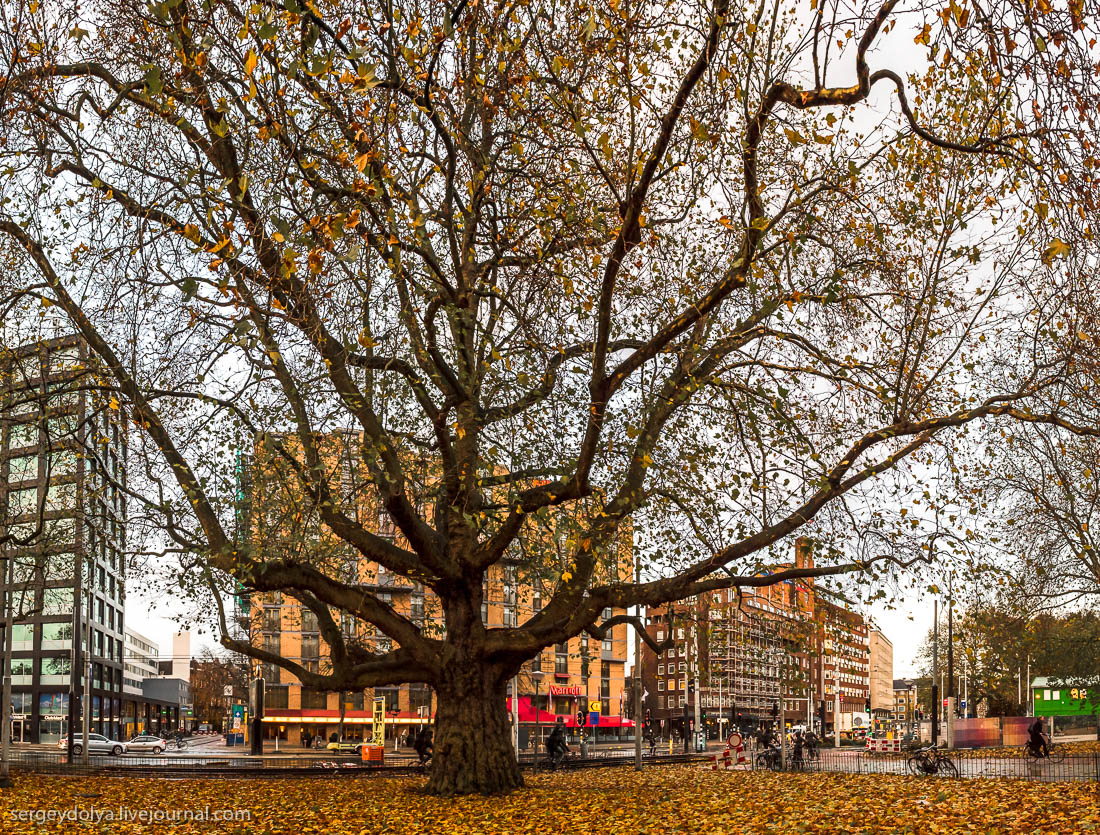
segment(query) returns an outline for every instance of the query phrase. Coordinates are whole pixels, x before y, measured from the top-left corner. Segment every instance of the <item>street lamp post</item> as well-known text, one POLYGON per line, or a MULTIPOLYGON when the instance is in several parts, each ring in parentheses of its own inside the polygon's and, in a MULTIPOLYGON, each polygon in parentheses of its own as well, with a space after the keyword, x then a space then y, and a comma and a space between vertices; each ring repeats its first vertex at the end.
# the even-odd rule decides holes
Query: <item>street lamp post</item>
POLYGON ((539 686, 544 674, 541 670, 537 671, 533 671, 530 675, 534 682, 534 705, 536 730, 534 742, 534 774, 537 775, 538 769, 538 751, 540 740, 541 724, 540 720, 539 699, 539 686))

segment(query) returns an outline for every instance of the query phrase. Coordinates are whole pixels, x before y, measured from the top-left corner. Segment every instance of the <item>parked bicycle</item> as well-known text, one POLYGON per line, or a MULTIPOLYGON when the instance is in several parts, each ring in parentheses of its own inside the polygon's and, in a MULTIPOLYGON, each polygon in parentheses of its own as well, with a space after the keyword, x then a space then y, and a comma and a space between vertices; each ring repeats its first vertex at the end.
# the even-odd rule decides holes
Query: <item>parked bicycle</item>
POLYGON ((757 768, 766 769, 777 771, 781 769, 781 754, 778 748, 770 746, 756 754, 755 763, 757 768))
POLYGON ((915 776, 926 776, 938 774, 954 777, 960 777, 959 772, 955 763, 935 745, 931 745, 918 749, 907 761, 907 766, 909 773, 915 776))

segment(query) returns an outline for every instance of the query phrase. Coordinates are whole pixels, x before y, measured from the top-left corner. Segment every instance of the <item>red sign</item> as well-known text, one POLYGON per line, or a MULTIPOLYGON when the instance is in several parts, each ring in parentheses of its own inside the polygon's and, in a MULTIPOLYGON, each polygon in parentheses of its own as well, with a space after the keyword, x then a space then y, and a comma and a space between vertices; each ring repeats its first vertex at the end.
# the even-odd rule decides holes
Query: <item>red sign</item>
POLYGON ((573 686, 559 685, 550 685, 550 694, 553 696, 581 696, 581 687, 578 685, 573 686))

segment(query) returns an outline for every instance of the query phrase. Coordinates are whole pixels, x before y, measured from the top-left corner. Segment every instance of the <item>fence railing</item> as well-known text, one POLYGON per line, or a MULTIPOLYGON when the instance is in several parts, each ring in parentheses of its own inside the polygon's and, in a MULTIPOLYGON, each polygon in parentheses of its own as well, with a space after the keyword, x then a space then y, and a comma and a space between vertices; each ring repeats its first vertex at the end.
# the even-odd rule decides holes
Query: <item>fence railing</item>
MULTIPOLYGON (((818 771, 869 774, 905 775, 932 779, 957 777, 965 779, 1004 778, 1046 782, 1073 781, 1100 781, 1100 753, 1038 759, 1022 756, 989 755, 984 756, 973 751, 959 752, 941 751, 948 764, 940 768, 924 767, 913 750, 900 753, 875 753, 853 750, 819 749, 815 757, 805 752, 801 760, 796 759, 789 747, 785 764, 787 771, 798 772, 818 771)), ((782 770, 775 754, 752 750, 749 754, 749 768, 756 770, 782 770)))

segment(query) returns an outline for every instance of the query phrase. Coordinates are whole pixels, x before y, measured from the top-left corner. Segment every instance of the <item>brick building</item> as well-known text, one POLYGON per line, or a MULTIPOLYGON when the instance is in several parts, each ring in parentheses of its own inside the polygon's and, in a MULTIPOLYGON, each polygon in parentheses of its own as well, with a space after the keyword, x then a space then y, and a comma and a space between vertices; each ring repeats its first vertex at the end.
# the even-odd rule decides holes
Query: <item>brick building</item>
MULTIPOLYGON (((647 612, 647 631, 659 643, 671 636, 674 645, 658 657, 648 645, 643 648, 641 668, 645 696, 643 707, 663 737, 678 736, 693 726, 697 689, 701 721, 712 738, 736 726, 749 728, 780 719, 791 726, 813 722, 824 701, 826 726, 833 727, 838 692, 841 713, 863 712, 869 688, 867 626, 862 616, 834 603, 811 580, 784 581, 771 586, 713 591, 668 607, 652 608, 647 612)), ((813 566, 810 541, 797 540, 794 566, 813 566)))
MULTIPOLYGON (((633 724, 622 716, 628 626, 614 626, 602 643, 584 634, 549 648, 527 663, 518 677, 520 742, 528 741, 539 723, 546 734, 560 715, 568 727, 576 728, 576 715, 593 701, 601 702, 600 734, 617 736, 619 727, 633 724)), ((303 733, 328 738, 342 730, 345 739, 360 740, 371 735, 373 699, 385 697, 388 738, 432 720, 435 697, 427 684, 411 683, 350 693, 321 693, 305 690, 293 674, 273 664, 256 664, 252 674, 265 680, 265 736, 297 745, 303 733)), ((241 622, 255 644, 297 661, 308 669, 325 671, 329 650, 320 633, 316 615, 288 596, 273 592, 242 597, 241 622)), ((430 589, 366 559, 342 542, 326 538, 316 529, 309 544, 330 571, 343 572, 432 635, 444 631, 440 604, 430 589)), ((489 568, 483 583, 482 621, 490 628, 520 625, 541 609, 545 593, 537 570, 531 571, 531 556, 542 540, 558 536, 552 522, 549 528, 526 538, 511 554, 489 568)), ((315 520, 295 518, 301 507, 298 490, 279 477, 274 468, 254 464, 265 457, 258 449, 244 479, 252 539, 266 550, 301 547, 301 529, 317 526, 315 520)), ((364 473, 356 463, 357 434, 348 432, 327 435, 323 443, 333 489, 339 488, 345 507, 353 507, 357 519, 374 532, 404 546, 388 515, 380 511, 364 473)), ((346 639, 379 652, 391 649, 391 639, 346 614, 340 624, 346 639)), ((624 537, 611 570, 622 580, 633 576, 631 538, 624 537)), ((622 612, 607 610, 605 616, 622 612)))

